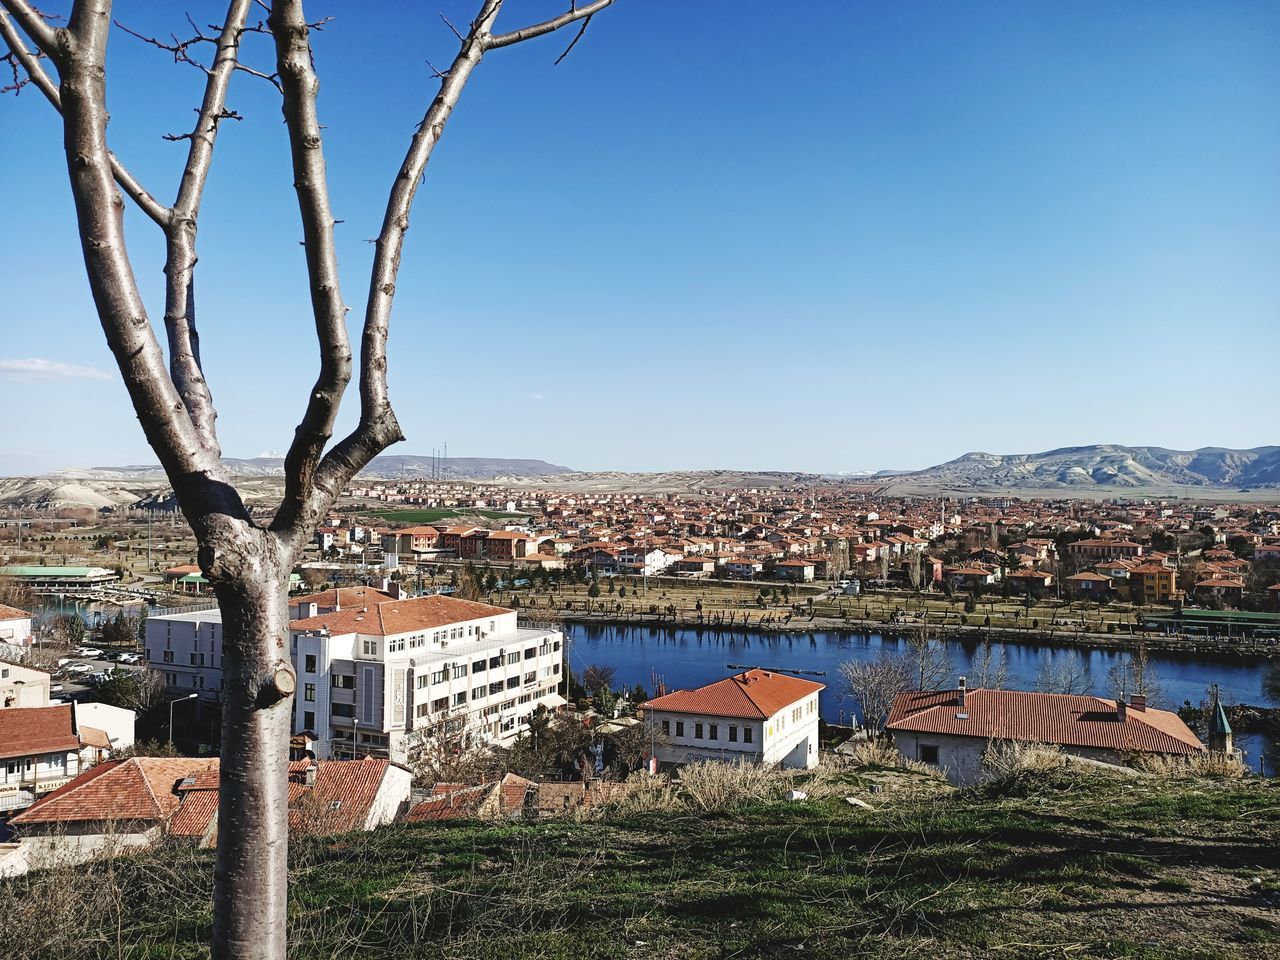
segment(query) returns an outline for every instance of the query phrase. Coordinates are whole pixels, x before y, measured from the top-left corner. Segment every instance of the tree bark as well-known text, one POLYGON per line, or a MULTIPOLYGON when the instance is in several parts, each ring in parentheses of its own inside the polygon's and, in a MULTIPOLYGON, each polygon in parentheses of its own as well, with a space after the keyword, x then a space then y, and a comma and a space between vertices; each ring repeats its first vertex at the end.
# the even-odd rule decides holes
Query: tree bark
POLYGON ((222 614, 224 695, 214 915, 213 960, 278 960, 285 956, 287 907, 288 795, 287 768, 293 694, 296 685, 288 645, 287 579, 292 561, 273 535, 259 531, 249 535, 240 556, 245 565, 237 577, 213 585, 222 614))

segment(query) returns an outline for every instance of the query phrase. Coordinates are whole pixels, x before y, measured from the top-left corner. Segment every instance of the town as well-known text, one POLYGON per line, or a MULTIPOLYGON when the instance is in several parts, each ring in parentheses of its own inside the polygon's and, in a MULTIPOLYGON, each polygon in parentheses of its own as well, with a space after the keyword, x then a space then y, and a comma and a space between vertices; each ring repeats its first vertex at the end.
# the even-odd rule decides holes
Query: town
POLYGON ((1272 440, 1280 201, 1275 91, 1280 7, 1264 4, 713 4, 656 5, 634 0, 445 0, 437 7, 307 0, 197 0, 191 4, 0 0, 0 178, 6 222, 0 292, 0 960, 327 960, 347 956, 445 960, 900 960, 1247 960, 1280 955, 1280 451, 1272 440))
MULTIPOLYGON (((293 573, 289 653, 298 677, 292 711, 293 755, 323 773, 348 759, 377 764, 380 787, 357 820, 370 826, 419 815, 440 791, 482 797, 487 785, 520 775, 535 798, 539 774, 583 784, 576 802, 618 801, 638 770, 667 776, 694 761, 752 762, 801 771, 836 762, 883 736, 905 762, 921 762, 961 785, 984 779, 982 759, 991 742, 1004 739, 1055 745, 1069 753, 1120 764, 1139 752, 1168 757, 1238 756, 1224 702, 1208 699, 1209 724, 1156 707, 1140 675, 1124 690, 967 688, 964 675, 939 673, 874 705, 854 674, 817 679, 785 662, 742 671, 702 687, 684 685, 674 667, 630 685, 617 682, 615 666, 571 658, 573 627, 601 623, 784 633, 834 628, 895 634, 918 659, 950 638, 1204 651, 1223 656, 1280 653, 1280 509, 1260 504, 1044 499, 886 497, 859 483, 658 493, 582 492, 460 481, 374 481, 351 486, 293 573), (551 762, 528 745, 549 724, 576 731, 551 762), (838 701, 849 725, 824 720, 838 701)), ((5 860, 9 873, 37 862, 68 820, 113 823, 121 812, 83 807, 127 794, 83 789, 101 776, 148 778, 151 765, 175 779, 146 833, 153 841, 190 802, 203 809, 203 836, 212 822, 202 793, 173 786, 208 769, 218 745, 225 651, 219 610, 187 539, 165 511, 139 507, 3 521, 4 591, 38 609, 3 607, 5 770, 0 799, 16 837, 5 860), (85 626, 80 611, 95 611, 96 628, 85 626)), ((337 772, 315 779, 317 795, 350 807, 337 772)), ((81 833, 77 856, 97 850, 81 833)), ((512 815, 542 808, 529 798, 512 815)))

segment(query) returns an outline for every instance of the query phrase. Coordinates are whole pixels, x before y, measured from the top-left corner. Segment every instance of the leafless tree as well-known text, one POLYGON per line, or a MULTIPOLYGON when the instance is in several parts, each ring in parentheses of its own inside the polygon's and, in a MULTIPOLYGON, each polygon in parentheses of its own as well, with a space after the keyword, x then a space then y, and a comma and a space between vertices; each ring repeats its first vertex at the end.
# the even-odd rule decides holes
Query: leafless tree
POLYGON ((216 958, 285 958, 287 834, 287 749, 294 678, 287 642, 287 579, 294 562, 347 482, 377 454, 404 437, 388 396, 386 347, 393 299, 412 204, 428 162, 471 74, 488 53, 577 24, 575 43, 591 18, 613 0, 571 1, 566 13, 507 33, 495 31, 503 0, 477 0, 480 10, 465 32, 456 30, 459 51, 444 72, 393 179, 374 255, 361 337, 358 424, 351 433, 330 447, 340 401, 352 376, 352 354, 346 327, 327 181, 310 24, 298 0, 230 0, 215 32, 162 47, 204 71, 204 93, 193 128, 174 136, 188 151, 174 202, 168 206, 145 188, 108 146, 107 42, 112 23, 112 0, 76 0, 63 27, 24 0, 0 0, 0 30, 17 86, 34 85, 59 114, 82 251, 96 311, 141 425, 169 479, 198 544, 198 560, 219 601, 225 638, 220 820, 215 878, 213 954, 216 958), (197 225, 217 139, 225 121, 241 119, 228 105, 228 88, 236 72, 255 74, 280 90, 303 234, 311 304, 320 350, 319 374, 285 460, 285 494, 269 523, 255 522, 221 460, 212 392, 203 374, 196 320, 197 225), (145 308, 124 238, 124 193, 164 234, 166 279, 163 311, 168 361, 145 308), (256 70, 242 59, 242 42, 258 34, 273 38, 274 67, 256 70), (254 5, 270 9, 265 23, 248 22, 254 5))
POLYGON ((990 640, 984 640, 975 653, 970 665, 970 674, 968 678, 970 686, 976 689, 1004 689, 1008 681, 1009 667, 1008 651, 1003 648, 997 654, 990 640))
POLYGON ((907 633, 907 650, 904 655, 912 688, 918 690, 934 690, 951 686, 956 676, 953 662, 943 642, 931 636, 927 629, 920 628, 907 633))
POLYGON ((414 731, 405 739, 408 763, 418 784, 428 787, 440 782, 475 784, 487 780, 500 772, 498 763, 493 753, 476 739, 468 725, 465 711, 442 711, 416 721, 414 731))
POLYGON ((885 653, 871 661, 848 660, 841 663, 838 669, 849 697, 857 704, 865 727, 878 732, 887 720, 895 698, 899 694, 912 688, 913 677, 906 658, 885 653))
POLYGON ((1086 694, 1090 687, 1090 679, 1088 671, 1082 659, 1077 655, 1068 653, 1055 656, 1047 656, 1043 659, 1037 676, 1036 689, 1041 692, 1063 694, 1086 694))
POLYGON ((1154 667, 1150 665, 1145 643, 1139 643, 1131 653, 1124 656, 1108 670, 1108 684, 1114 696, 1118 699, 1137 694, 1146 697, 1147 703, 1152 706, 1157 706, 1161 703, 1163 692, 1159 677, 1154 667))

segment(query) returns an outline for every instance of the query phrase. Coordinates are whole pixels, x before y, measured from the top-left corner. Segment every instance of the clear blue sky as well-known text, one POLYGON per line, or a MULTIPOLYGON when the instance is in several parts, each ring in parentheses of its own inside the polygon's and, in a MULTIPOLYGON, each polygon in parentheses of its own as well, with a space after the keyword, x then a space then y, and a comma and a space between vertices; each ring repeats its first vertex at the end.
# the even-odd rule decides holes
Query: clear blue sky
MULTIPOLYGON (((551 66, 567 38, 551 38, 492 53, 476 73, 430 167, 409 236, 391 335, 392 395, 409 440, 391 452, 425 454, 448 439, 452 455, 538 457, 582 469, 773 468, 835 471, 925 466, 974 449, 1016 453, 1099 441, 1179 447, 1274 444, 1280 332, 1280 6, 1270 2, 821 2, 623 0, 596 20, 565 64, 551 66)), ((0 101, 0 385, 8 412, 0 422, 0 474, 151 460, 94 317, 76 239, 57 122, 48 106, 32 91, 0 101)), ((205 201, 197 285, 205 358, 227 456, 286 449, 317 365, 284 131, 272 88, 240 74, 229 102, 247 118, 224 129, 205 201)), ((476 1, 311 5, 337 18, 315 41, 345 296, 358 320, 387 188, 433 88, 424 60, 446 65, 456 44, 434 10, 466 23, 476 1)), ((202 76, 120 33, 109 49, 112 146, 151 189, 170 202, 185 149, 159 137, 189 127, 202 76)), ((161 317, 161 247, 155 227, 131 213, 128 233, 153 320, 161 317)), ((119 3, 126 24, 148 33, 182 32, 181 4, 119 3)), ((560 4, 511 0, 504 26, 558 11, 560 4)), ((248 61, 268 63, 267 39, 250 38, 248 61)), ((190 3, 200 21, 216 20, 216 6, 190 3)))

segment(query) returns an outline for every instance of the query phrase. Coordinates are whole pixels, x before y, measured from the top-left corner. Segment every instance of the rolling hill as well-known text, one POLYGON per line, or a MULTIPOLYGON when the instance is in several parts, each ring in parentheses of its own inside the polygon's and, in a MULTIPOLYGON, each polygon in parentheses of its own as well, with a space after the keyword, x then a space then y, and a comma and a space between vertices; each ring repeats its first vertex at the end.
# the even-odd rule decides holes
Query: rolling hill
POLYGON ((1003 455, 973 452, 934 467, 893 477, 885 486, 886 492, 1061 491, 1065 494, 1097 492, 1112 494, 1147 492, 1172 494, 1189 488, 1206 491, 1280 486, 1280 445, 1239 450, 1212 446, 1185 452, 1157 447, 1102 444, 1054 449, 1040 453, 1003 455))

